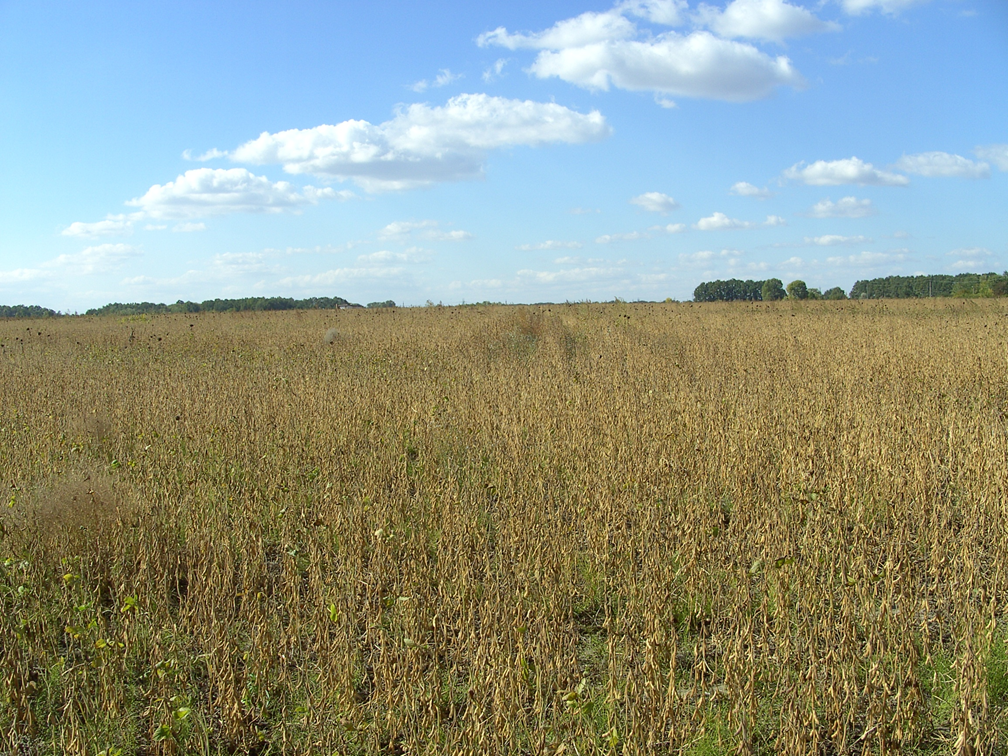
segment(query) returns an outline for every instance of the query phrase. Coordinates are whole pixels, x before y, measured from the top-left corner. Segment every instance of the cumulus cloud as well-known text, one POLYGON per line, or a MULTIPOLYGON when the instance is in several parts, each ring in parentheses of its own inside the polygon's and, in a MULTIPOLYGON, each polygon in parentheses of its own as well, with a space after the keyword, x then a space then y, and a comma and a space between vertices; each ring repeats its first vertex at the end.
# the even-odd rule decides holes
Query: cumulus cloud
POLYGON ((956 258, 950 263, 949 267, 956 270, 973 270, 973 272, 984 272, 977 269, 982 266, 987 265, 993 254, 989 249, 981 247, 955 249, 947 253, 948 257, 956 258))
POLYGON ((703 250, 693 253, 683 253, 678 256, 680 264, 689 266, 708 265, 716 261, 727 262, 730 267, 735 265, 737 261, 743 254, 742 250, 732 249, 722 249, 719 254, 711 250, 703 250))
POLYGON ((914 5, 922 4, 928 2, 928 0, 842 0, 842 5, 845 11, 851 15, 860 15, 873 10, 877 10, 890 15, 894 15, 914 5))
POLYGON ((679 207, 679 204, 670 196, 660 192, 647 192, 630 199, 630 203, 634 204, 650 212, 667 213, 679 207))
POLYGON ((575 241, 568 241, 548 240, 544 242, 533 244, 523 244, 515 247, 516 250, 525 251, 549 250, 568 249, 578 249, 582 247, 582 243, 575 241))
POLYGON ((0 285, 7 285, 27 283, 34 281, 53 281, 70 276, 77 277, 112 271, 122 266, 125 262, 142 254, 141 250, 131 245, 119 243, 115 244, 109 243, 87 247, 78 253, 62 254, 55 258, 44 262, 34 268, 23 268, 7 271, 0 271, 0 285))
POLYGON ((860 235, 854 236, 832 235, 823 235, 815 237, 805 237, 804 242, 811 245, 822 246, 854 245, 874 242, 871 238, 860 235))
POLYGON ((137 208, 146 217, 157 219, 188 219, 241 212, 260 212, 275 213, 297 209, 324 199, 337 199, 337 193, 331 188, 317 189, 308 185, 300 192, 288 182, 272 182, 265 177, 255 175, 243 168, 223 169, 198 168, 190 171, 163 185, 155 184, 141 197, 130 200, 125 204, 137 208))
POLYGON ((422 249, 418 247, 410 247, 404 251, 398 252, 387 250, 381 250, 371 253, 363 254, 358 256, 358 261, 368 263, 391 262, 414 262, 428 258, 422 249))
POLYGON ((651 235, 645 232, 637 231, 632 232, 618 233, 601 235, 595 239, 595 243, 604 244, 620 241, 634 241, 651 239, 651 235))
POLYGON ((829 31, 837 31, 841 28, 836 23, 823 21, 806 9, 780 0, 734 0, 722 10, 705 4, 698 6, 697 20, 721 36, 731 38, 748 38, 780 43, 786 38, 806 36, 811 34, 829 31))
POLYGON ((552 143, 582 143, 603 140, 612 131, 598 110, 583 114, 555 103, 514 100, 480 94, 463 94, 449 100, 445 106, 410 105, 390 120, 377 125, 358 119, 306 129, 294 129, 273 134, 266 132, 237 148, 230 156, 234 161, 255 164, 281 164, 286 172, 353 180, 369 191, 404 189, 436 182, 477 178, 481 175, 487 150, 512 146, 539 146, 552 143))
POLYGON ((97 238, 109 236, 120 236, 133 234, 132 222, 123 215, 110 216, 105 220, 91 223, 81 222, 73 222, 60 233, 65 236, 84 238, 97 238))
POLYGON ((737 196, 749 197, 762 200, 768 199, 774 194, 765 188, 760 188, 747 182, 742 181, 734 184, 729 190, 730 193, 737 196))
POLYGON ((507 59, 502 58, 495 61, 495 63, 483 71, 482 78, 484 82, 489 83, 500 77, 507 62, 507 59))
POLYGON ((808 165, 803 162, 798 163, 783 172, 784 178, 813 186, 824 186, 850 184, 884 186, 904 186, 910 183, 905 176, 876 169, 871 163, 866 163, 855 157, 832 161, 820 160, 808 165))
POLYGON ((420 221, 398 221, 390 223, 378 232, 378 238, 382 241, 397 241, 404 242, 410 239, 415 235, 430 241, 463 241, 473 238, 472 233, 462 230, 450 230, 446 231, 439 228, 439 222, 432 220, 424 220, 420 221))
POLYGON ((762 223, 743 221, 731 218, 720 212, 715 212, 710 216, 700 219, 693 227, 702 231, 721 230, 731 230, 752 229, 762 227, 770 227, 787 225, 782 217, 774 215, 768 215, 766 221, 762 223))
MULTIPOLYGON (((625 90, 651 91, 659 95, 683 96, 741 102, 767 97, 779 86, 803 87, 805 81, 786 56, 770 57, 751 45, 716 36, 706 31, 695 31, 687 35, 668 30, 657 34, 642 33, 628 15, 637 15, 653 22, 675 25, 686 3, 623 3, 606 12, 589 12, 558 22, 552 28, 536 33, 510 33, 502 26, 477 38, 481 46, 496 45, 511 49, 527 48, 540 50, 529 71, 540 78, 555 77, 590 90, 607 90, 612 86, 625 90)), ((674 105, 670 99, 659 104, 674 105)))
POLYGON ((428 89, 429 87, 438 88, 445 86, 461 78, 462 74, 455 74, 447 69, 441 69, 433 81, 423 80, 418 81, 411 85, 411 89, 416 92, 422 92, 428 89))
POLYGON ((828 198, 822 200, 814 205, 806 215, 816 218, 861 218, 875 214, 875 210, 870 199, 859 199, 853 196, 842 198, 835 203, 828 198))
POLYGON ((637 33, 636 25, 622 14, 618 8, 604 12, 586 12, 576 17, 557 22, 552 28, 536 33, 510 33, 503 26, 482 34, 477 39, 477 44, 482 47, 493 45, 515 50, 520 48, 543 49, 559 49, 574 48, 596 43, 631 38, 637 33))
POLYGON ((140 256, 142 252, 133 245, 119 243, 90 246, 78 253, 60 255, 54 259, 43 263, 41 267, 59 269, 64 272, 70 272, 80 275, 105 272, 118 268, 127 260, 140 256))
POLYGON ((992 162, 1002 171, 1008 171, 1008 144, 991 144, 993 145, 980 146, 976 147, 974 152, 978 158, 992 162))
POLYGON ((909 259, 910 249, 899 249, 886 252, 879 252, 863 251, 854 255, 828 257, 827 262, 833 265, 866 268, 873 268, 903 262, 909 259))
POLYGON ((182 156, 184 160, 191 161, 205 162, 214 159, 227 157, 227 152, 215 148, 213 148, 198 156, 193 156, 191 150, 188 149, 183 151, 182 156))
POLYGON ((277 283, 279 287, 302 289, 332 286, 350 281, 357 281, 370 279, 381 280, 401 277, 408 269, 401 265, 388 266, 378 265, 362 265, 342 267, 316 273, 289 276, 279 279, 277 283))
POLYGON ((174 225, 172 229, 173 232, 181 232, 185 233, 192 232, 198 232, 206 230, 206 225, 201 222, 182 222, 174 225))
POLYGON ((895 167, 907 173, 930 177, 986 178, 990 176, 990 166, 984 162, 975 162, 961 156, 938 151, 903 156, 896 162, 895 167))
POLYGON ((611 277, 622 272, 622 268, 612 267, 576 267, 553 271, 540 271, 525 269, 517 271, 518 278, 529 282, 544 284, 567 282, 583 282, 611 277))
POLYGON ((676 224, 658 225, 649 227, 648 231, 661 234, 674 234, 684 232, 686 229, 686 225, 682 223, 678 223, 676 224))

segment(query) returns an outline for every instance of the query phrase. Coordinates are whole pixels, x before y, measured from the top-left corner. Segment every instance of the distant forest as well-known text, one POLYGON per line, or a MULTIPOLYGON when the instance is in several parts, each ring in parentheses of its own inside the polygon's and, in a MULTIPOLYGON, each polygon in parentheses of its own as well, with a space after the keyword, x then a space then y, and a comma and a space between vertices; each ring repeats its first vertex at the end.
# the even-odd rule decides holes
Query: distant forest
POLYGON ((802 299, 894 299, 940 297, 992 297, 1008 295, 1008 271, 1002 274, 993 273, 979 274, 974 273, 909 276, 893 276, 857 281, 847 295, 838 286, 821 293, 818 289, 807 288, 802 280, 789 283, 785 291, 780 279, 752 280, 727 279, 700 283, 694 291, 694 302, 730 301, 764 301, 770 299, 780 299, 786 296, 802 299))

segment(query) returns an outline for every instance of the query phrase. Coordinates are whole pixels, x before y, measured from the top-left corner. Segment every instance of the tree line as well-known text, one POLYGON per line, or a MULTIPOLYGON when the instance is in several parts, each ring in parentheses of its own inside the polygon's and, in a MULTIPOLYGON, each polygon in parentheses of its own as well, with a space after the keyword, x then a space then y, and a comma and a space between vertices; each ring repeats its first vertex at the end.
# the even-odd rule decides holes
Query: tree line
POLYGON ((893 276, 856 281, 849 296, 853 299, 906 298, 946 297, 991 297, 1008 295, 1008 271, 1002 274, 992 273, 983 274, 967 273, 952 275, 893 276))
POLYGON ((699 302, 730 301, 777 301, 785 298, 800 299, 846 299, 847 296, 840 287, 831 288, 824 292, 817 288, 809 287, 801 280, 792 281, 785 287, 782 281, 776 277, 764 280, 748 280, 732 279, 703 282, 694 289, 694 301, 699 302))
POLYGON ((694 302, 732 301, 773 301, 786 298, 797 299, 827 299, 831 300, 858 299, 949 297, 991 297, 1008 295, 1008 270, 1003 274, 992 273, 980 274, 970 273, 909 276, 893 276, 857 281, 848 295, 838 286, 824 291, 807 286, 803 280, 792 281, 785 287, 780 279, 752 280, 728 279, 700 283, 694 290, 694 302))
POLYGON ((88 310, 85 315, 117 315, 122 316, 148 314, 218 312, 269 311, 353 308, 362 306, 339 297, 314 297, 303 299, 298 299, 283 297, 248 297, 235 299, 223 299, 217 298, 200 302, 178 300, 175 304, 145 302, 133 303, 111 303, 102 307, 88 310))

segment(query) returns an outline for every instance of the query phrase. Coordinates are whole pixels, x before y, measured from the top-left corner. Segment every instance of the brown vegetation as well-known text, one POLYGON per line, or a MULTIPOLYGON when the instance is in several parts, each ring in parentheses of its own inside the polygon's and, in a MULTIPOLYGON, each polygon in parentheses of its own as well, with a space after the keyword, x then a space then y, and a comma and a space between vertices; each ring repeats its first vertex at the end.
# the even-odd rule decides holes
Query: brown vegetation
POLYGON ((1008 348, 1008 309, 1003 301, 815 302, 736 305, 601 305, 179 315, 124 319, 86 318, 0 323, 0 479, 5 489, 0 541, 0 752, 243 753, 1004 753, 1008 740, 1008 348))

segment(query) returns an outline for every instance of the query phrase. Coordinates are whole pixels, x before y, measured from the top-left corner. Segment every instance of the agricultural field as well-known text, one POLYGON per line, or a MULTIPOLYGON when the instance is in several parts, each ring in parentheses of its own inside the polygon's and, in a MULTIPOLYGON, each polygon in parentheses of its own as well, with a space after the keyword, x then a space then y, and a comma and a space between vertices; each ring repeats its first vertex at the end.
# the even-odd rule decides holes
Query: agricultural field
POLYGON ((0 754, 340 753, 381 754, 1005 754, 1008 739, 1008 301, 917 301, 552 305, 66 318, 0 321, 0 754))

